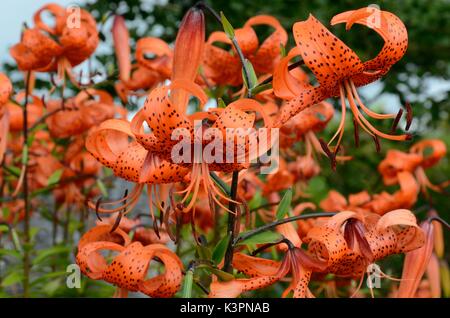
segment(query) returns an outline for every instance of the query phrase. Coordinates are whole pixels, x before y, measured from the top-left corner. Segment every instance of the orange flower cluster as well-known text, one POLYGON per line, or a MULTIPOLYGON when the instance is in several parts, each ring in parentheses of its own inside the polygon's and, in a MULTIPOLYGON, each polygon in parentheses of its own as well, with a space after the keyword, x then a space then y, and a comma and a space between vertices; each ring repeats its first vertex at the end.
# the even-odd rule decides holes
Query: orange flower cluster
MULTIPOLYGON (((203 4, 191 8, 182 19, 173 47, 159 38, 143 37, 132 47, 125 19, 115 14, 112 29, 118 74, 108 91, 99 89, 100 85, 79 85, 72 68, 91 58, 99 42, 96 20, 87 11, 48 4, 36 12, 33 27, 24 29, 20 42, 9 50, 19 69, 27 73, 24 91, 13 93, 13 87, 6 75, 0 74, 0 161, 3 168, 0 173, 1 195, 12 199, 1 203, 0 222, 14 224, 29 217, 29 203, 36 208, 35 195, 51 191, 57 207, 82 211, 86 206, 95 211, 99 221, 79 238, 76 260, 83 274, 94 280, 102 280, 117 287, 116 296, 125 297, 130 292, 140 292, 151 297, 173 297, 180 290, 183 280, 200 264, 208 274, 209 289, 199 285, 209 297, 233 297, 277 283, 289 282, 281 297, 315 297, 323 289, 336 296, 338 282, 345 287, 347 296, 360 296, 364 276, 378 261, 395 254, 406 254, 400 287, 392 289, 392 296, 440 295, 439 264, 443 257, 442 221, 434 211, 420 224, 412 211, 421 193, 427 198, 429 189, 441 194, 449 183, 432 184, 425 171, 441 162, 446 154, 446 145, 438 139, 427 139, 414 143, 408 152, 389 150, 377 168, 385 186, 399 187, 393 192, 370 193, 367 189, 346 197, 333 189, 320 203, 308 199, 309 182, 321 173, 321 157, 329 157, 334 171, 338 163, 353 164, 343 145, 348 105, 352 113, 357 145, 360 127, 379 145, 379 138, 400 141, 411 139, 410 133, 394 134, 404 112, 380 115, 364 104, 356 89, 382 78, 404 55, 408 45, 408 35, 404 23, 394 14, 371 7, 344 12, 332 17, 331 25, 344 23, 348 31, 355 23, 371 28, 384 39, 383 49, 372 59, 365 62, 312 15, 293 25, 294 47, 285 52, 289 36, 277 18, 266 15, 251 17, 241 28, 232 29, 225 17, 221 20, 225 32, 216 31, 206 36, 203 4), (94 198, 105 193, 102 167, 110 168, 112 175, 131 183, 134 187, 120 199, 109 201, 94 198), (186 241, 181 228, 190 224, 196 253, 185 267, 181 254, 173 251, 170 244, 186 241), (33 94, 35 77, 40 72, 57 74, 63 83, 56 84, 41 98, 33 94), (326 98, 339 97, 341 106, 337 129, 328 144, 320 136, 338 115, 326 98), (273 230, 278 240, 245 244, 241 231, 248 235, 273 230), (146 190, 151 223, 130 215, 137 207, 146 190), (279 168, 265 177, 257 173, 269 164, 257 161, 269 153, 279 168), (390 135, 377 129, 368 119, 393 120, 393 131, 390 135), (119 100, 126 106, 131 96, 145 97, 135 113, 115 104, 119 100), (255 256, 274 245, 273 259, 255 256), (40 16, 47 11, 55 18, 52 26, 46 24, 40 16), (306 215, 303 211, 316 209, 316 204, 328 214, 306 215), (228 218, 225 244, 221 236, 222 218, 228 218), (264 39, 257 31, 261 25, 271 30, 264 39), (66 98, 66 74, 73 83, 66 98), (308 70, 316 77, 317 86, 308 78, 308 70), (55 87, 60 85, 61 95, 54 98, 55 87), (25 184, 25 199, 18 195, 25 184), (213 254, 209 249, 212 241, 216 249, 213 254), (204 154, 208 148, 213 160, 204 154), (283 199, 280 192, 289 189, 283 199), (266 132, 266 141, 260 134, 266 132)), ((409 129, 412 113, 408 105, 405 130, 409 129)), ((378 278, 393 278, 379 270, 378 278)))

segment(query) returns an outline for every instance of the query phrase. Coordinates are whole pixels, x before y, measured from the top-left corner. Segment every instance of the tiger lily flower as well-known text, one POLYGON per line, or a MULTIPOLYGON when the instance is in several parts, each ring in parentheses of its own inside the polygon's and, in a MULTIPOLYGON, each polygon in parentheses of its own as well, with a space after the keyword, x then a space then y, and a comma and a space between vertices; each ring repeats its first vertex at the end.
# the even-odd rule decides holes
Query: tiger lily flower
POLYGON ((172 72, 172 66, 173 52, 167 43, 160 39, 152 37, 143 38, 138 40, 136 44, 136 64, 132 65, 129 41, 129 33, 122 16, 115 15, 112 30, 116 56, 118 65, 120 82, 115 85, 118 94, 123 102, 127 102, 127 97, 133 92, 142 89, 147 90, 153 87, 157 84, 169 78, 172 72), (151 60, 145 57, 149 55, 155 55, 151 60))
POLYGON ((269 260, 262 258, 249 256, 242 253, 235 253, 233 260, 233 267, 242 272, 251 278, 240 278, 225 282, 220 282, 216 281, 211 284, 209 298, 235 298, 244 292, 264 288, 278 282, 291 272, 292 279, 287 289, 283 292, 282 296, 286 297, 292 292, 294 298, 313 298, 314 296, 308 288, 309 281, 313 270, 324 270, 324 264, 309 257, 303 249, 295 247, 291 244, 282 261, 280 262, 269 260))
POLYGON ((4 161, 3 160, 4 154, 6 150, 7 142, 7 137, 9 129, 9 113, 7 109, 3 106, 7 103, 12 92, 12 85, 9 79, 2 73, 0 73, 0 162, 4 161))
POLYGON ((426 194, 428 188, 438 192, 442 192, 442 190, 449 182, 445 182, 440 185, 435 185, 431 183, 425 173, 425 169, 429 168, 437 164, 446 155, 446 146, 442 141, 435 139, 419 141, 411 147, 409 153, 405 153, 397 150, 389 150, 384 160, 378 165, 378 171, 382 174, 384 183, 390 185, 398 183, 398 173, 401 171, 405 171, 414 175, 420 187, 422 192, 426 194), (425 151, 429 149, 433 150, 429 155, 425 155, 425 151))
POLYGON ((111 226, 107 225, 101 225, 93 228, 83 235, 78 244, 77 262, 82 272, 91 279, 99 280, 100 279, 115 285, 121 289, 124 296, 129 291, 138 291, 152 297, 171 297, 180 289, 182 278, 182 272, 183 266, 178 256, 165 246, 160 244, 152 244, 145 246, 138 242, 131 243, 127 234, 118 228, 111 234, 111 226), (157 258, 163 265, 165 270, 163 274, 157 275, 151 278, 146 278, 150 268, 150 262, 157 258), (109 265, 100 251, 108 251, 118 253, 109 265))
POLYGON ((312 15, 305 21, 294 23, 293 32, 297 47, 279 63, 280 70, 276 71, 274 77, 278 74, 285 78, 280 80, 281 88, 274 87, 275 94, 281 89, 282 96, 288 94, 290 98, 283 108, 274 123, 274 127, 280 127, 295 115, 309 107, 320 102, 329 97, 340 97, 342 117, 337 131, 328 144, 329 145, 337 138, 334 154, 338 152, 344 131, 344 126, 346 115, 346 99, 348 100, 356 125, 362 128, 375 139, 380 138, 402 141, 410 138, 408 134, 398 135, 392 135, 384 133, 375 128, 366 118, 363 113, 372 118, 378 119, 395 118, 397 114, 377 114, 364 105, 357 92, 357 87, 365 85, 375 81, 384 76, 395 63, 402 58, 406 51, 408 42, 407 31, 400 19, 391 13, 373 8, 362 8, 357 10, 345 12, 337 15, 331 20, 331 24, 346 23, 347 30, 355 23, 368 26, 381 35, 385 43, 380 53, 373 59, 363 63, 353 51, 336 37, 312 15), (314 73, 320 85, 316 87, 305 83, 300 83, 294 79, 287 69, 288 63, 295 55, 300 55, 308 68, 314 73), (370 23, 374 14, 378 18, 379 24, 370 23))
POLYGON ((82 91, 75 96, 64 101, 58 100, 49 100, 47 103, 47 111, 52 114, 46 120, 50 133, 53 137, 64 138, 84 133, 92 127, 108 119, 113 118, 116 112, 121 112, 118 106, 115 105, 112 97, 106 91, 94 89, 88 89, 82 91))
MULTIPOLYGON (((349 277, 361 276, 361 282, 367 266, 381 259, 393 254, 406 253, 419 248, 425 244, 425 236, 423 230, 418 227, 414 216, 409 210, 394 210, 382 216, 373 213, 359 214, 349 211, 343 211, 330 218, 327 222, 321 224, 310 230, 304 240, 308 245, 308 253, 317 259, 325 260, 327 264, 326 272, 334 273, 338 276, 349 277)), ((383 277, 391 278, 385 273, 383 277)))
MULTIPOLYGON (((252 64, 257 75, 260 75, 272 73, 275 66, 279 61, 281 57, 280 47, 286 45, 287 41, 287 34, 277 19, 271 16, 262 15, 249 18, 242 28, 235 30, 235 35, 238 43, 244 55, 252 64), (253 28, 255 25, 266 25, 272 27, 274 30, 270 36, 266 38, 262 44, 258 44, 258 38, 253 28)), ((213 44, 220 43, 231 46, 231 42, 223 31, 212 32, 209 37, 206 46, 203 64, 205 76, 214 83, 220 85, 225 85, 239 86, 242 82, 241 63, 235 51, 228 51, 213 44), (222 66, 227 65, 227 67, 222 66)))
POLYGON ((87 11, 78 8, 79 12, 79 21, 74 21, 72 14, 77 14, 56 4, 48 4, 39 9, 34 16, 34 27, 23 31, 21 41, 10 49, 10 53, 17 63, 20 70, 25 71, 52 72, 56 71, 59 78, 63 80, 67 74, 72 82, 77 86, 77 82, 72 72, 72 68, 86 60, 94 53, 99 41, 95 19, 87 11), (43 12, 50 12, 54 18, 54 26, 47 25, 43 20, 41 16, 43 12))
MULTIPOLYGON (((119 221, 118 228, 123 231, 130 235, 130 232, 134 232, 132 241, 136 241, 141 243, 145 246, 147 245, 156 243, 161 244, 166 244, 170 239, 169 235, 163 231, 159 231, 158 234, 152 229, 144 227, 142 220, 138 219, 132 219, 122 216, 119 221)), ((109 217, 97 221, 97 225, 107 225, 114 226, 117 221, 117 217, 109 217)))
MULTIPOLYGON (((297 114, 287 121, 280 129, 281 135, 285 142, 281 144, 282 148, 288 148, 295 142, 300 139, 304 139, 306 150, 306 156, 312 161, 314 152, 315 153, 330 157, 333 169, 337 161, 351 160, 351 157, 343 156, 336 156, 330 153, 321 141, 317 138, 316 133, 323 130, 334 115, 334 109, 332 105, 323 101, 306 109, 297 114)), ((287 58, 283 59, 275 72, 273 85, 279 97, 282 96, 286 99, 291 99, 295 97, 289 89, 289 87, 294 86, 297 82, 297 85, 309 85, 307 74, 298 68, 290 72, 290 77, 286 78, 279 74, 280 70, 287 66, 287 63, 292 56, 292 52, 296 54, 296 47, 289 54, 287 58), (294 84, 284 82, 281 80, 290 80, 295 81, 294 84)))

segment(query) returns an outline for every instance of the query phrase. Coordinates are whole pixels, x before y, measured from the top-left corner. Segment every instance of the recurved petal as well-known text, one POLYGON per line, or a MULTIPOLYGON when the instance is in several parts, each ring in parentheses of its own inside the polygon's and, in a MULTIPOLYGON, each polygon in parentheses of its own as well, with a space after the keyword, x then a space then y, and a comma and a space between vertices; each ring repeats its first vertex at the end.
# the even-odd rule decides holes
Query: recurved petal
POLYGON ((354 51, 347 46, 341 40, 336 37, 321 23, 311 14, 307 20, 295 23, 293 27, 293 34, 301 55, 306 64, 314 74, 323 89, 331 96, 339 96, 339 91, 338 82, 355 74, 362 72, 364 68, 362 63, 354 51))
POLYGON ((273 79, 273 89, 276 96, 283 99, 291 99, 299 95, 301 91, 305 88, 309 87, 308 79, 306 74, 302 70, 298 71, 295 77, 292 70, 291 73, 288 69, 289 63, 294 57, 300 55, 300 50, 298 47, 294 47, 294 48, 290 50, 287 56, 281 59, 281 60, 277 65, 274 70, 273 79), (299 73, 304 76, 299 77, 299 73))
POLYGON ((337 15, 331 20, 331 24, 346 23, 346 29, 349 30, 354 23, 361 24, 373 29, 384 39, 385 43, 382 49, 375 58, 364 63, 364 67, 366 71, 379 71, 378 77, 384 75, 390 68, 394 64, 403 57, 407 49, 408 43, 408 36, 406 27, 398 17, 387 11, 383 11, 373 7, 365 7, 360 9, 346 12, 337 15))
POLYGON ((434 232, 433 225, 429 222, 424 221, 421 225, 421 230, 425 233, 426 243, 421 247, 415 250, 408 252, 405 257, 401 281, 398 292, 397 297, 402 298, 410 298, 414 296, 421 280, 425 272, 431 257, 433 249, 433 238, 434 232))

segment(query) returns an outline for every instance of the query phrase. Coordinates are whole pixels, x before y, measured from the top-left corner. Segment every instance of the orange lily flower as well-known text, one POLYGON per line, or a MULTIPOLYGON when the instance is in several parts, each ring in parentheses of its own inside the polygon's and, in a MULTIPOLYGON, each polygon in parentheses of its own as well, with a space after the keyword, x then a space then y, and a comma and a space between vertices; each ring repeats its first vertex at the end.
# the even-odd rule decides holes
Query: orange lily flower
POLYGON ((78 8, 79 12, 79 21, 74 21, 72 14, 77 14, 56 4, 48 4, 39 9, 34 16, 35 27, 25 30, 22 35, 21 41, 10 49, 10 53, 17 63, 20 70, 27 71, 52 72, 57 71, 59 79, 64 79, 66 73, 70 78, 75 85, 77 82, 72 73, 72 68, 86 60, 94 53, 99 41, 95 19, 87 11, 78 8), (41 15, 44 12, 50 12, 54 18, 54 25, 50 26, 43 22, 41 15))
MULTIPOLYGON (((165 232, 160 230, 157 235, 153 229, 143 227, 142 220, 138 219, 130 219, 124 216, 122 216, 117 227, 128 234, 134 230, 133 241, 141 242, 143 246, 156 243, 163 244, 167 243, 170 239, 169 235, 165 232)), ((97 222, 97 225, 108 225, 113 226, 117 222, 117 218, 113 217, 110 217, 97 222)))
POLYGON ((3 162, 3 157, 6 150, 7 142, 7 136, 9 128, 9 112, 4 106, 8 101, 12 91, 12 85, 9 79, 2 73, 0 73, 0 162, 3 162))
POLYGON ((286 96, 286 91, 291 98, 282 109, 274 123, 274 127, 280 127, 295 115, 307 108, 324 100, 329 97, 340 96, 342 116, 338 130, 328 144, 329 145, 337 138, 334 153, 338 151, 343 136, 346 113, 346 98, 348 101, 356 123, 375 139, 379 137, 399 141, 409 139, 410 135, 390 135, 379 131, 366 119, 362 112, 375 119, 395 118, 397 114, 377 114, 363 104, 355 88, 376 81, 388 72, 392 65, 402 58, 407 48, 408 41, 406 28, 398 17, 387 11, 381 11, 375 8, 362 8, 357 10, 344 12, 335 16, 331 21, 332 25, 345 22, 347 30, 355 23, 368 26, 381 35, 385 43, 380 53, 373 59, 363 63, 353 51, 334 35, 312 15, 305 21, 294 23, 293 32, 297 47, 279 63, 280 70, 274 74, 284 77, 279 82, 281 87, 274 86, 275 94, 281 90, 281 96, 286 96), (294 79, 287 69, 288 63, 295 55, 301 55, 306 65, 315 75, 320 85, 316 87, 305 83, 300 83, 294 79), (380 23, 376 25, 370 23, 372 15, 376 15, 380 23))
POLYGON ((182 278, 182 270, 183 266, 178 256, 165 246, 160 244, 152 244, 145 246, 138 242, 131 243, 127 234, 120 229, 116 229, 114 233, 110 233, 112 227, 108 225, 101 225, 93 228, 82 236, 79 242, 78 247, 77 262, 82 272, 90 278, 95 280, 102 279, 119 287, 122 291, 122 295, 126 295, 128 291, 139 291, 151 297, 171 297, 180 289, 182 278), (150 261, 157 259, 164 265, 165 269, 164 273, 147 279, 147 273, 150 267, 150 261), (100 251, 109 251, 118 253, 109 265, 100 251))
POLYGON ((442 188, 448 184, 448 180, 440 185, 435 185, 431 183, 425 173, 425 169, 429 168, 437 164, 446 154, 446 146, 442 141, 435 139, 424 140, 417 143, 412 146, 409 153, 405 153, 397 150, 388 150, 386 157, 378 166, 378 171, 382 174, 384 183, 390 185, 398 183, 398 175, 400 171, 405 171, 414 175, 421 188, 422 192, 426 194, 428 188, 429 188, 437 192, 442 192, 442 188), (425 150, 429 149, 433 150, 430 155, 425 155, 425 150))
POLYGON ((380 216, 372 213, 360 214, 348 211, 341 212, 332 217, 328 221, 317 226, 310 230, 304 240, 308 245, 308 252, 317 259, 326 261, 328 266, 326 272, 334 273, 339 276, 352 277, 363 275, 368 265, 376 261, 393 254, 406 253, 421 247, 425 241, 424 233, 417 225, 415 217, 409 210, 395 210, 380 216))
POLYGON ((292 279, 287 289, 283 292, 282 296, 286 298, 291 291, 294 298, 312 298, 314 297, 308 287, 312 269, 323 269, 323 264, 310 258, 301 248, 297 248, 292 245, 289 248, 281 262, 273 261, 262 258, 249 256, 241 253, 235 253, 233 259, 233 267, 242 272, 251 278, 240 278, 225 282, 214 281, 210 287, 209 298, 235 298, 244 292, 264 288, 278 282, 291 272, 292 279))
POLYGON ((105 91, 93 89, 88 89, 82 91, 74 97, 64 101, 64 105, 61 100, 51 100, 47 102, 47 110, 54 113, 45 120, 47 124, 50 132, 53 137, 62 138, 66 138, 71 136, 80 134, 108 119, 113 118, 118 107, 114 105, 113 98, 105 91))
MULTIPOLYGON (((281 53, 280 49, 281 45, 285 46, 287 42, 287 34, 277 19, 271 16, 261 15, 250 18, 241 29, 235 29, 235 35, 238 43, 245 57, 251 61, 257 75, 272 73, 275 66, 279 61, 281 57, 281 53), (255 25, 266 25, 272 27, 274 30, 270 36, 261 44, 258 43, 258 38, 253 28, 255 25)), ((203 63, 205 76, 215 84, 238 86, 242 83, 241 63, 235 51, 231 52, 214 45, 216 43, 220 43, 231 46, 231 42, 223 31, 217 31, 210 34, 206 45, 203 63)))
MULTIPOLYGON (((14 102, 8 102, 5 107, 9 113, 10 118, 9 129, 10 132, 18 132, 22 131, 23 127, 23 111, 19 104, 21 104, 25 98, 25 92, 19 92, 14 98, 14 102)), ((34 95, 29 96, 30 99, 27 105, 28 127, 32 127, 36 121, 37 121, 42 117, 44 108, 44 104, 40 98, 34 95)))

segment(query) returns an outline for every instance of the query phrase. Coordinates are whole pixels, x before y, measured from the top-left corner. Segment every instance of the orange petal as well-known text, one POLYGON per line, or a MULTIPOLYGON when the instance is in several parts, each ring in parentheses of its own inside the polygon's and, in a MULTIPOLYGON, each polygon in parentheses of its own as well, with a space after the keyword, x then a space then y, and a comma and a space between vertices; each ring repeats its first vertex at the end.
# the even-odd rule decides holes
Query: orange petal
MULTIPOLYGON (((374 7, 365 7, 357 10, 344 12, 333 17, 330 24, 346 23, 346 29, 349 30, 354 23, 364 25, 376 31, 383 39, 385 43, 382 49, 375 58, 364 63, 365 70, 374 71, 379 71, 379 73, 369 80, 372 81, 386 73, 390 68, 394 64, 401 59, 407 50, 408 40, 407 30, 404 24, 398 17, 391 13, 386 11, 382 11, 374 7)), ((362 84, 356 83, 357 87, 362 84)))
POLYGON ((305 21, 295 23, 293 27, 293 32, 295 40, 305 63, 312 71, 323 89, 330 95, 335 96, 339 96, 339 88, 338 83, 344 79, 350 77, 363 71, 363 64, 355 53, 340 40, 336 37, 321 23, 311 14, 308 19, 305 21))
POLYGON ((123 81, 128 81, 130 77, 131 69, 131 61, 129 41, 129 35, 128 30, 126 26, 123 16, 115 15, 112 30, 114 45, 119 71, 119 78, 123 81))
POLYGON ((423 275, 429 263, 433 248, 433 225, 429 222, 425 222, 420 226, 426 237, 426 241, 425 245, 415 250, 408 252, 405 257, 401 281, 397 296, 401 298, 410 298, 414 296, 423 275))

